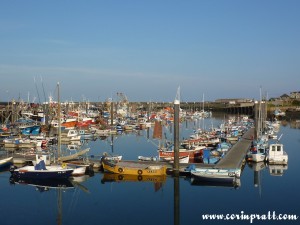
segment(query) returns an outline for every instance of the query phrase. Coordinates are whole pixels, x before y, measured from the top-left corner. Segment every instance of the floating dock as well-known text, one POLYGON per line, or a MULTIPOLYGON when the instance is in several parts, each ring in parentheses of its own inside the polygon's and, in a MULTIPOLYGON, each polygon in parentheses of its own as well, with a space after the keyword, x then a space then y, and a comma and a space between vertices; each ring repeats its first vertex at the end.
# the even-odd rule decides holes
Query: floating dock
POLYGON ((254 133, 254 128, 250 128, 241 138, 237 143, 232 146, 232 147, 227 153, 214 167, 215 168, 230 169, 234 169, 241 168, 243 162, 245 158, 246 154, 250 147, 253 139, 254 133))
MULTIPOLYGON (((250 128, 245 132, 243 136, 241 136, 240 140, 234 144, 231 148, 226 154, 218 163, 214 164, 195 163, 179 164, 179 171, 183 172, 185 168, 189 166, 190 165, 195 165, 196 168, 215 169, 233 169, 240 170, 242 166, 245 159, 246 154, 250 147, 254 136, 254 128, 250 128)), ((172 171, 173 167, 173 164, 169 163, 167 165, 169 170, 172 171)))

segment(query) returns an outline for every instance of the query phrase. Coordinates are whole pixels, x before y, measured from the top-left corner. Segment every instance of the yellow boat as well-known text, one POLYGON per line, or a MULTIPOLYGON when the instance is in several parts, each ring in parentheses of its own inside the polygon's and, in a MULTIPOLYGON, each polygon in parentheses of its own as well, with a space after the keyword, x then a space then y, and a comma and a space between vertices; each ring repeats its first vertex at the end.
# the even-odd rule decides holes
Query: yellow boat
POLYGON ((166 175, 166 166, 162 165, 158 165, 145 163, 137 162, 117 161, 112 161, 106 160, 105 157, 102 161, 103 170, 112 173, 119 174, 136 175, 140 175, 155 176, 166 175))

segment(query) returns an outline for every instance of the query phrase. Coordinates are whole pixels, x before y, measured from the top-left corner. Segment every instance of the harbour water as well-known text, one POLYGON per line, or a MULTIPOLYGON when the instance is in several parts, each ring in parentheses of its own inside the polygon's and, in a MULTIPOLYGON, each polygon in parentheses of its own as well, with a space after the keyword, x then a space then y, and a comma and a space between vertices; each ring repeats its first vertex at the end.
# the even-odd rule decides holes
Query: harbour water
MULTIPOLYGON (((93 176, 86 176, 81 180, 76 180, 67 188, 49 188, 45 189, 30 185, 22 184, 11 184, 10 179, 10 173, 6 171, 1 171, 0 186, 2 202, 0 208, 1 214, 0 225, 23 225, 46 224, 53 225, 57 224, 70 225, 83 224, 87 225, 100 224, 118 225, 123 224, 163 225, 170 224, 186 225, 197 224, 250 224, 250 216, 259 215, 260 219, 253 219, 252 224, 300 224, 300 219, 294 220, 275 220, 274 215, 278 216, 282 214, 300 216, 300 194, 299 190, 300 180, 299 172, 300 168, 300 123, 290 122, 281 124, 279 135, 283 134, 280 142, 284 144, 285 150, 289 156, 289 162, 287 167, 272 168, 264 164, 246 164, 242 172, 239 187, 203 183, 193 184, 190 178, 182 177, 178 178, 168 177, 164 180, 147 179, 140 181, 132 179, 128 179, 114 181, 112 176, 108 181, 102 172, 95 172, 93 176), (230 219, 202 219, 206 214, 215 215, 231 215, 230 219), (283 171, 282 175, 277 175, 283 171)), ((151 131, 143 130, 107 138, 103 140, 90 141, 84 145, 90 147, 90 155, 102 155, 104 152, 123 155, 123 159, 136 160, 139 155, 148 156, 156 156, 158 141, 152 139, 151 131)), ((190 135, 194 129, 201 125, 207 128, 220 124, 225 117, 220 116, 219 118, 208 118, 198 122, 192 121, 180 124, 180 133, 181 139, 190 135)), ((172 136, 172 125, 166 131, 166 135, 172 136)))

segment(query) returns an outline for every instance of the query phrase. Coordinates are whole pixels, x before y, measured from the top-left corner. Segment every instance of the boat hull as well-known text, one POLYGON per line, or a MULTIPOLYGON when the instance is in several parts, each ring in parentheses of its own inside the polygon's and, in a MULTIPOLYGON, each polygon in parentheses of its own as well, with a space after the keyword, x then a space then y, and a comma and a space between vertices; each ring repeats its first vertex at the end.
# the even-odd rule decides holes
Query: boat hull
POLYGON ((64 179, 68 178, 72 175, 73 169, 55 168, 49 168, 48 166, 46 170, 36 170, 35 171, 34 166, 28 166, 17 169, 10 170, 13 177, 21 179, 64 179))

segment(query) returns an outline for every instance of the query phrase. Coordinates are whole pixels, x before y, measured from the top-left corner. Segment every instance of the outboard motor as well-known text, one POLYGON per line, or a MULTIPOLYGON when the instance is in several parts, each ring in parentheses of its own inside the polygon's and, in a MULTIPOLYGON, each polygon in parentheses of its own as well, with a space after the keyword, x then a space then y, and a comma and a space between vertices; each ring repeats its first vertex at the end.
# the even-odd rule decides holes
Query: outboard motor
POLYGON ((18 168, 14 165, 10 166, 10 168, 9 170, 12 174, 16 168, 17 169, 18 168))

